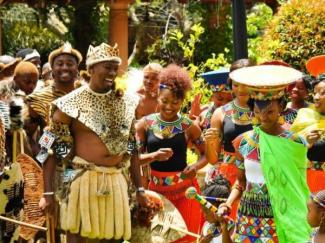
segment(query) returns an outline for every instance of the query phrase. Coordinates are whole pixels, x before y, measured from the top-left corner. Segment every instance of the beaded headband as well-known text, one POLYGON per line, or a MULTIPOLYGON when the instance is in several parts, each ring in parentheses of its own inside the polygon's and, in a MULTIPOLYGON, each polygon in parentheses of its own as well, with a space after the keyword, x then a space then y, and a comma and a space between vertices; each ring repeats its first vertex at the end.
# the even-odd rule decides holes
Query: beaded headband
POLYGON ((231 92, 231 90, 230 90, 228 85, 224 84, 219 84, 221 85, 210 85, 212 91, 215 92, 231 92))
POLYGON ((310 197, 315 203, 324 208, 325 208, 325 203, 320 201, 314 194, 311 194, 310 197))

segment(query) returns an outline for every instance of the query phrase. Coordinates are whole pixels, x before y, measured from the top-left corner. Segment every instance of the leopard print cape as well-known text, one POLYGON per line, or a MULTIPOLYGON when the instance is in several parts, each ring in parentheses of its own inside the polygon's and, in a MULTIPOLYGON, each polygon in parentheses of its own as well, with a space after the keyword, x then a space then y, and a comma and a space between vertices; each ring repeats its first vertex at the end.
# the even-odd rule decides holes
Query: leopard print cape
POLYGON ((135 110, 138 104, 138 97, 127 93, 120 97, 114 91, 110 91, 104 94, 97 93, 91 90, 87 84, 74 91, 54 101, 52 104, 64 113, 73 118, 76 119, 98 135, 99 137, 106 146, 108 150, 113 156, 127 151, 129 138, 134 135, 132 125, 135 119, 135 110))

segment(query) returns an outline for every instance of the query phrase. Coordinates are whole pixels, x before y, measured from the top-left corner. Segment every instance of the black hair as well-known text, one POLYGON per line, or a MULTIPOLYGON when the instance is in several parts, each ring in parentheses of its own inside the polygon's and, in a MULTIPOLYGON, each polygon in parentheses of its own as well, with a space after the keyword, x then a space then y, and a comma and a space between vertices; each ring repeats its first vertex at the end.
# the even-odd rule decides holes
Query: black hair
POLYGON ((215 179, 207 184, 204 188, 202 192, 202 195, 206 197, 224 198, 228 198, 229 195, 231 190, 230 186, 230 182, 224 177, 222 175, 218 175, 215 179))
MULTIPOLYGON (((250 98, 247 103, 251 111, 254 111, 254 106, 257 105, 260 109, 264 109, 266 107, 270 104, 272 100, 258 100, 250 98)), ((282 112, 285 109, 287 102, 286 98, 283 96, 282 98, 276 99, 279 103, 282 108, 282 112)))
POLYGON ((321 82, 325 82, 325 73, 320 73, 322 74, 319 74, 317 78, 312 83, 313 88, 318 84, 321 82))
POLYGON ((16 53, 16 57, 19 58, 19 57, 23 59, 29 54, 30 54, 35 50, 30 48, 29 48, 25 48, 20 50, 16 53))
POLYGON ((302 80, 308 92, 311 91, 313 87, 312 84, 314 81, 314 79, 312 78, 313 77, 307 74, 304 74, 302 80))

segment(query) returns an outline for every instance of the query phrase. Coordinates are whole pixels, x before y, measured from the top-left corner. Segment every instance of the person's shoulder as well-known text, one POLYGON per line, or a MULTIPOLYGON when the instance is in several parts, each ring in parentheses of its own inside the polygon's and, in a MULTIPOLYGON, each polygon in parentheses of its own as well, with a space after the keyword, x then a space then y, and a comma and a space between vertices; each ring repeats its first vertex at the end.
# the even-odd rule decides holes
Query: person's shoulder
POLYGON ((247 131, 237 136, 233 141, 233 145, 236 147, 240 147, 246 144, 254 144, 258 142, 258 134, 253 130, 249 130, 251 131, 247 131))
POLYGON ((53 88, 52 86, 46 86, 38 90, 33 92, 26 97, 27 102, 28 101, 44 95, 45 94, 50 94, 48 93, 52 92, 53 88))
POLYGON ((66 94, 61 97, 60 97, 54 101, 52 102, 55 103, 64 102, 73 98, 80 95, 86 90, 87 86, 88 85, 83 85, 85 86, 82 86, 72 91, 67 94, 66 94))
POLYGON ((225 113, 229 112, 233 110, 233 101, 231 101, 229 102, 224 105, 219 107, 218 109, 221 108, 219 109, 225 113))
POLYGON ((298 143, 302 144, 306 146, 307 145, 307 141, 301 136, 296 133, 295 133, 291 131, 286 130, 282 135, 282 137, 284 137, 298 143))

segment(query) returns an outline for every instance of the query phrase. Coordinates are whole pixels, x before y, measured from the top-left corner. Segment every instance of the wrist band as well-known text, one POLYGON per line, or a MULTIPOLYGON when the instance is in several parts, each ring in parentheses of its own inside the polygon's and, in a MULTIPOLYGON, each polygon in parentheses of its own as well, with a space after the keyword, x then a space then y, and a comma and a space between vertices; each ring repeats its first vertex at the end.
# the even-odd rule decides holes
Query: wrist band
POLYGON ((137 188, 136 192, 138 193, 139 192, 143 192, 144 193, 145 192, 145 188, 144 187, 141 187, 137 188))
POLYGON ((45 192, 42 194, 46 196, 47 195, 54 195, 54 192, 45 192))

